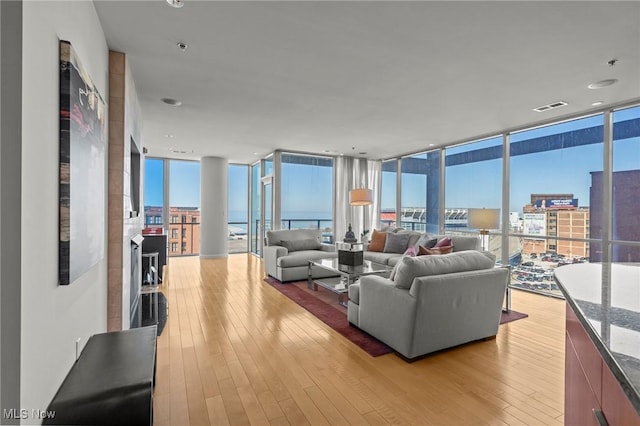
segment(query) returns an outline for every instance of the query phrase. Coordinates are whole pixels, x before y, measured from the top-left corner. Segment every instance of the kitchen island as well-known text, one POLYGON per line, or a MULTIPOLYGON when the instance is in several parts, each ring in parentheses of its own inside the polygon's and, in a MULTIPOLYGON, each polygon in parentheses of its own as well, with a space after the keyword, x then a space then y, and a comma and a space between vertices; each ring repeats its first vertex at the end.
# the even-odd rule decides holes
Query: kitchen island
POLYGON ((565 378, 565 425, 640 425, 640 265, 584 263, 564 266, 554 270, 555 279, 567 300, 565 378))

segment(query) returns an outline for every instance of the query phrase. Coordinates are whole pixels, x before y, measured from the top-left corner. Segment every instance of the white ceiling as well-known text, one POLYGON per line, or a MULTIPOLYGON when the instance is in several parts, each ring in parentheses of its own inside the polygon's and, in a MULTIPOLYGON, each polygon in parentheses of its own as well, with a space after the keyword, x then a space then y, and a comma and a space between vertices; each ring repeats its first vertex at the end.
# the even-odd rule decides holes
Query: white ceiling
POLYGON ((640 98, 640 2, 582 1, 443 2, 357 1, 206 1, 184 0, 184 8, 174 9, 163 0, 143 1, 94 1, 110 49, 126 52, 142 107, 144 139, 149 155, 176 158, 224 157, 233 162, 249 163, 276 149, 353 155, 365 151, 368 158, 385 158, 455 142, 594 109, 592 102, 603 101, 608 105, 640 98), (618 84, 598 90, 587 90, 587 84, 609 78, 619 79, 618 84), (533 112, 532 108, 562 100, 570 105, 543 113, 533 112), (181 107, 171 107, 159 101, 162 97, 182 100, 181 107), (169 147, 194 152, 188 155, 171 153, 169 147), (188 49, 182 53, 176 43, 188 43, 188 49), (612 67, 606 63, 615 57, 619 61, 612 67))

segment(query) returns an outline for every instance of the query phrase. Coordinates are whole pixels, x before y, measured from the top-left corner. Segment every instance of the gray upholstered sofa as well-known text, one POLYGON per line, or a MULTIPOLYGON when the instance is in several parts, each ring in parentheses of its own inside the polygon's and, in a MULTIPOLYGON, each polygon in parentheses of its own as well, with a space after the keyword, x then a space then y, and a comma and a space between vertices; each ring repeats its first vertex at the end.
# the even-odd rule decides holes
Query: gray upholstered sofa
MULTIPOLYGON (((265 244, 263 248, 263 260, 266 274, 283 282, 306 279, 308 275, 308 261, 327 257, 337 257, 334 246, 321 243, 321 229, 297 229, 293 230, 283 230, 267 231, 265 244)), ((314 278, 332 276, 336 274, 321 268, 313 268, 312 273, 314 278)))
POLYGON ((351 323, 385 343, 406 358, 412 358, 472 341, 495 336, 497 332, 509 273, 508 268, 495 267, 495 257, 491 253, 468 250, 448 254, 416 257, 402 257, 391 278, 376 276, 363 276, 358 284, 349 286, 348 318, 351 323))
MULTIPOLYGON (((407 247, 405 245, 404 249, 394 252, 384 252, 364 251, 364 259, 394 267, 398 261, 402 258, 402 254, 407 247)), ((446 235, 452 240, 453 252, 468 250, 480 250, 480 240, 478 236, 458 235, 446 235)), ((407 246, 416 244, 424 237, 425 241, 434 240, 439 240, 445 237, 445 235, 436 235, 427 234, 416 231, 395 230, 388 233, 397 234, 408 234, 408 239, 407 246)))

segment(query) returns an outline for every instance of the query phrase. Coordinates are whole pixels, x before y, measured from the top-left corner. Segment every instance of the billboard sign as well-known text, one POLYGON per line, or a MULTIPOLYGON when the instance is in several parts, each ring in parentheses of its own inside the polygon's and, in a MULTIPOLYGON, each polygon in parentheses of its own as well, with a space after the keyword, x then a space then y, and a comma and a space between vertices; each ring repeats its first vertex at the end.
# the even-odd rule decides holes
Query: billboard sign
POLYGON ((536 200, 534 204, 537 208, 546 209, 576 209, 578 206, 578 201, 577 197, 572 199, 546 199, 536 200))
POLYGON ((524 234, 536 236, 546 236, 546 215, 543 213, 524 213, 524 234))

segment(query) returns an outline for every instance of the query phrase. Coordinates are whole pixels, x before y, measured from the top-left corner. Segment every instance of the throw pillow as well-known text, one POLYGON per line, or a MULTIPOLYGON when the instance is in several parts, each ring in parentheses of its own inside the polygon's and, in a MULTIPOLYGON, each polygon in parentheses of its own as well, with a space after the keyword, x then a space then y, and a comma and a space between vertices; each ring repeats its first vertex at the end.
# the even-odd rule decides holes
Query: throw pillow
POLYGON ((389 233, 386 238, 386 239, 383 251, 385 253, 395 253, 402 254, 407 248, 411 235, 407 233, 389 233))
POLYGON ((386 232, 378 231, 374 229, 372 235, 371 240, 368 247, 368 251, 379 252, 383 252, 385 245, 387 234, 386 232))
POLYGON ((317 250, 322 248, 322 244, 316 239, 301 239, 297 240, 281 240, 279 244, 284 247, 290 252, 306 250, 317 250))
POLYGON ((453 246, 452 241, 450 237, 445 237, 441 239, 433 246, 435 248, 449 246, 453 246))
POLYGON ((409 246, 405 251, 403 254, 403 255, 413 257, 415 257, 417 254, 415 247, 416 246, 410 245, 409 246))
POLYGON ((416 231, 407 230, 403 229, 397 230, 397 234, 405 234, 405 233, 410 235, 408 246, 415 246, 417 242, 423 234, 423 233, 416 231))
POLYGON ((448 246, 438 247, 428 248, 420 246, 418 252, 418 256, 428 255, 432 255, 447 254, 453 252, 453 246, 448 246))
POLYGON ((426 248, 432 248, 438 242, 438 238, 434 236, 427 233, 423 234, 422 234, 415 244, 415 247, 416 253, 421 245, 423 247, 426 248))

